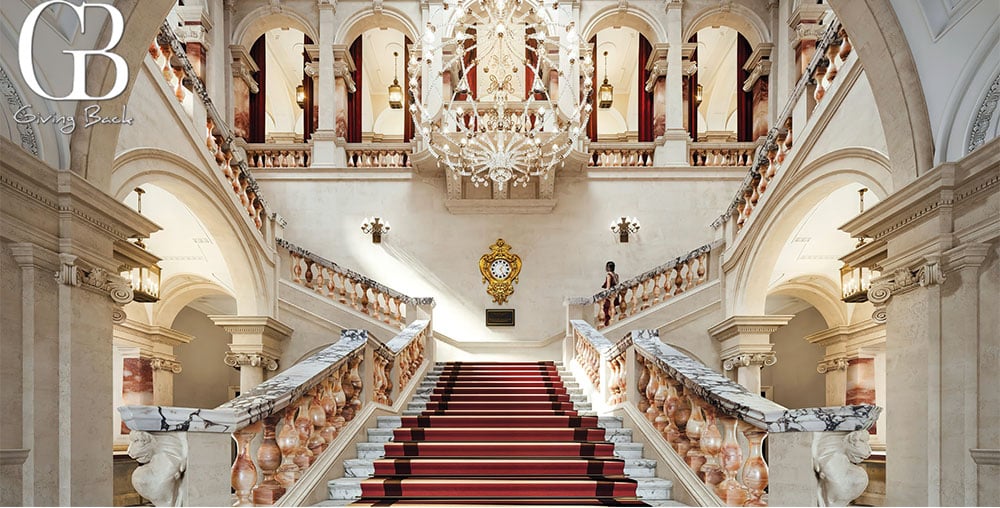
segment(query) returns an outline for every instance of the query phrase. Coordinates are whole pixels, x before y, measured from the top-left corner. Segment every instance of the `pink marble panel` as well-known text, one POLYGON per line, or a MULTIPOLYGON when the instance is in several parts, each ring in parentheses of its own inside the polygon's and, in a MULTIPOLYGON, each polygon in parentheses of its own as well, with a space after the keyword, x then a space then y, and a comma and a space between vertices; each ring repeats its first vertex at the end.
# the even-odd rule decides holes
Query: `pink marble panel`
POLYGON ((250 101, 248 85, 241 79, 233 79, 233 86, 234 108, 234 135, 246 139, 249 133, 250 116, 249 107, 250 101))
POLYGON ((753 94, 752 105, 753 120, 752 137, 755 140, 767 134, 769 128, 768 121, 768 78, 764 76, 756 81, 752 90, 753 94))
POLYGON ((653 92, 654 96, 653 115, 653 138, 661 136, 665 133, 666 115, 666 91, 665 78, 661 77, 657 79, 653 92))
MULTIPOLYGON (((876 397, 875 390, 875 362, 873 358, 856 358, 849 360, 847 372, 846 393, 846 405, 863 404, 875 404, 876 397)), ((876 430, 874 424, 869 430, 869 434, 875 434, 876 430)))
POLYGON ((347 138, 348 120, 347 115, 348 101, 346 85, 342 76, 335 79, 335 110, 336 114, 335 119, 335 136, 347 138))
MULTIPOLYGON (((122 397, 123 405, 153 405, 153 371, 150 360, 146 358, 123 358, 123 370, 122 397)), ((127 435, 130 431, 123 423, 121 433, 127 435)))

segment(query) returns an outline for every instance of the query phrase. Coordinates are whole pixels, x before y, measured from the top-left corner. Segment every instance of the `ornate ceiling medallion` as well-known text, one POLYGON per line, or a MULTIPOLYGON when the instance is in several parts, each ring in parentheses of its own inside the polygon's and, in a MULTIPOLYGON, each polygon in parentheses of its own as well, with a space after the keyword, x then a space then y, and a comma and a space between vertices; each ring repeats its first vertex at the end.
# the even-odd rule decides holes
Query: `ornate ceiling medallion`
POLYGON ((468 175, 475 186, 494 182, 502 187, 508 184, 526 186, 532 176, 546 177, 576 148, 590 115, 593 64, 587 44, 582 45, 568 6, 559 7, 557 2, 534 3, 526 0, 451 0, 444 3, 442 15, 446 20, 440 37, 434 24, 428 23, 419 51, 410 60, 411 78, 408 84, 414 100, 411 109, 423 144, 447 169, 453 179, 468 175), (441 95, 436 94, 437 85, 441 87, 441 95))

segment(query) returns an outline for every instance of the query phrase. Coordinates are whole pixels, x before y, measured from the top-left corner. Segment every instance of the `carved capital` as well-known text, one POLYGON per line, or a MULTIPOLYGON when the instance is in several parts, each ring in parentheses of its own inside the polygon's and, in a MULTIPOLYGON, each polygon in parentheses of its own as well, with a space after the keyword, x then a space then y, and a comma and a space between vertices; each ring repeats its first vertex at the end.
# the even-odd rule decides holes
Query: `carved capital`
POLYGON ((226 352, 224 359, 224 363, 230 367, 241 368, 246 366, 255 367, 260 367, 270 371, 276 371, 278 367, 278 363, 276 359, 261 353, 231 352, 226 352))
POLYGON ((759 352, 757 353, 743 353, 724 359, 723 364, 724 370, 729 371, 741 367, 748 367, 753 365, 758 366, 770 366, 775 364, 777 360, 775 352, 759 352))
POLYGON ((164 358, 155 357, 150 359, 150 365, 153 370, 161 370, 170 372, 174 374, 178 374, 183 370, 180 362, 164 358))
POLYGON ((107 294, 112 301, 117 307, 113 313, 112 318, 115 323, 122 323, 125 319, 125 314, 121 307, 133 301, 134 294, 130 282, 126 279, 115 274, 111 274, 102 268, 96 267, 88 271, 76 265, 75 266, 76 256, 65 254, 60 254, 60 269, 54 274, 58 283, 73 287, 77 287, 98 293, 107 294))
POLYGON ((822 361, 817 364, 817 372, 821 374, 834 371, 842 370, 847 371, 849 361, 845 356, 833 359, 822 361))
POLYGON ((877 278, 873 281, 868 293, 868 300, 877 307, 872 316, 873 321, 879 324, 884 324, 887 319, 886 306, 893 295, 904 293, 920 287, 927 287, 942 284, 946 278, 938 258, 927 258, 925 264, 915 269, 901 268, 877 278))

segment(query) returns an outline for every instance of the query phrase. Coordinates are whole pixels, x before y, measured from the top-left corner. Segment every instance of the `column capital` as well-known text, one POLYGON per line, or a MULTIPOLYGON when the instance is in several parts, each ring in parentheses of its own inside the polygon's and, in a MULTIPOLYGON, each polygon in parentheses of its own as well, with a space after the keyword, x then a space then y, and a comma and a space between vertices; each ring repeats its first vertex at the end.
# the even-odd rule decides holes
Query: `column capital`
POLYGON ((678 9, 676 10, 680 10, 683 6, 683 0, 667 0, 665 7, 667 11, 678 9))
POLYGON ((211 45, 208 33, 213 27, 208 13, 204 6, 197 5, 192 6, 177 6, 173 10, 181 20, 182 24, 179 28, 175 28, 175 32, 179 39, 184 43, 195 42, 207 47, 211 45))
POLYGON ((927 287, 942 284, 946 279, 941 264, 939 256, 927 256, 924 260, 924 264, 915 268, 898 268, 891 272, 884 274, 872 281, 868 294, 869 301, 875 305, 876 309, 872 316, 872 321, 881 324, 887 321, 886 307, 892 296, 905 293, 920 287, 927 287))
POLYGON ((790 315, 767 315, 765 316, 732 316, 708 329, 709 334, 719 342, 723 342, 734 337, 746 335, 769 335, 782 326, 786 325, 794 316, 790 315))
POLYGON ((245 316, 212 315, 208 318, 233 336, 226 362, 229 366, 236 366, 229 361, 230 354, 236 355, 232 361, 240 366, 250 365, 256 367, 262 366, 274 371, 277 367, 276 359, 280 358, 284 346, 292 332, 292 328, 268 316, 245 316), (249 355, 244 358, 239 355, 249 355))
POLYGON ((230 367, 239 368, 250 366, 263 368, 269 371, 273 371, 277 370, 278 366, 277 358, 271 356, 260 352, 240 352, 230 351, 225 353, 224 363, 230 367))
POLYGON ((233 77, 243 80, 249 89, 251 93, 259 93, 259 85, 253 77, 253 73, 259 72, 258 66, 250 56, 247 49, 241 45, 230 45, 229 47, 231 58, 231 64, 233 77))
POLYGON ((760 366, 760 367, 773 365, 777 362, 776 354, 772 351, 765 351, 763 352, 741 352, 723 359, 723 366, 724 370, 729 371, 741 367, 760 366))
POLYGON ((162 357, 158 357, 154 356, 149 358, 151 367, 154 371, 159 370, 166 371, 175 374, 179 374, 182 370, 181 363, 175 360, 162 357))
POLYGON ((845 355, 826 359, 817 363, 817 372, 821 374, 841 370, 846 371, 850 360, 845 355))

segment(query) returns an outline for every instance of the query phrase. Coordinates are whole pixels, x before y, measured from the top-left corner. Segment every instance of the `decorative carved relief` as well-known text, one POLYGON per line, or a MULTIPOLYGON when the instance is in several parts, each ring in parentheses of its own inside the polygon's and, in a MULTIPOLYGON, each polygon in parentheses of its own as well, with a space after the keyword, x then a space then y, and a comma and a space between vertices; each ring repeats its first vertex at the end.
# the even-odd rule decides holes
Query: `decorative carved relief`
POLYGON ((112 312, 112 321, 117 324, 123 323, 127 317, 122 307, 133 301, 134 294, 130 282, 125 278, 112 274, 101 268, 97 267, 88 271, 75 265, 76 256, 65 254, 60 254, 60 268, 55 274, 55 278, 59 284, 86 289, 93 292, 107 294, 116 307, 112 312))
POLYGON ((987 93, 983 99, 977 110, 976 116, 972 123, 967 148, 967 153, 971 152, 983 144, 986 140, 986 136, 994 114, 1000 101, 1000 74, 997 74, 992 82, 987 93))
MULTIPOLYGON (((10 108, 10 113, 13 114, 25 107, 25 103, 4 69, 0 66, 0 95, 2 95, 10 108)), ((40 157, 38 142, 32 123, 17 123, 17 128, 19 135, 21 147, 31 153, 36 157, 40 157)))
POLYGON ((868 292, 868 300, 874 304, 876 309, 872 316, 874 323, 884 324, 888 318, 885 310, 889 300, 893 295, 905 293, 917 287, 926 287, 943 283, 946 277, 942 270, 941 265, 938 259, 928 259, 925 265, 915 269, 901 268, 881 276, 874 280, 868 292))
POLYGON ((170 372, 174 374, 178 374, 183 370, 180 362, 164 358, 154 358, 156 357, 150 359, 150 364, 153 370, 162 370, 170 372))
POLYGON ((260 367, 270 371, 276 371, 278 367, 277 360, 261 353, 231 352, 227 352, 224 359, 224 363, 231 367, 240 368, 245 366, 260 367))
POLYGON ((846 370, 848 366, 848 358, 842 357, 819 362, 817 366, 817 373, 824 374, 831 371, 842 370, 846 370))
POLYGON ((188 451, 186 442, 182 433, 158 433, 154 434, 134 429, 130 434, 131 443, 128 448, 128 455, 142 464, 132 473, 132 483, 137 493, 150 501, 156 506, 181 506, 184 500, 184 483, 183 479, 186 468, 188 451))
POLYGON ((858 465, 872 453, 869 443, 869 433, 865 430, 850 432, 824 432, 815 434, 812 447, 813 459, 813 467, 819 481, 817 493, 818 506, 824 507, 833 506, 846 506, 863 492, 869 483, 866 470, 858 465))
POLYGON ((724 360, 723 364, 724 370, 729 371, 741 367, 748 367, 752 365, 767 366, 771 366, 775 364, 777 360, 775 352, 761 352, 759 353, 741 353, 724 360))

